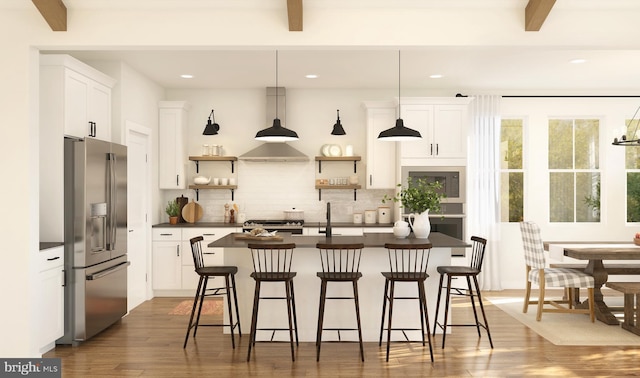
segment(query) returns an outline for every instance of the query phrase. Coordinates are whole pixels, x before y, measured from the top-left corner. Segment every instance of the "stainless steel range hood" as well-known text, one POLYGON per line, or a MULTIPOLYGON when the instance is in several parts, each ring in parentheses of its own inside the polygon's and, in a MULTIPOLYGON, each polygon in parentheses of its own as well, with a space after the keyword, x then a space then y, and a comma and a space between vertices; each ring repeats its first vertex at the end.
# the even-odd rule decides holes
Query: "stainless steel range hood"
MULTIPOLYGON (((239 159, 247 161, 269 161, 286 162, 309 161, 309 157, 286 143, 279 142, 277 143, 265 143, 239 156, 239 159)), ((275 118, 279 118, 282 124, 286 126, 286 91, 284 87, 268 87, 266 92, 267 96, 266 107, 266 125, 271 124, 275 118), (277 102, 277 115, 276 112, 276 100, 277 102)))
POLYGON ((286 143, 265 143, 239 156, 239 159, 247 161, 271 161, 286 162, 305 161, 309 161, 309 157, 286 143))

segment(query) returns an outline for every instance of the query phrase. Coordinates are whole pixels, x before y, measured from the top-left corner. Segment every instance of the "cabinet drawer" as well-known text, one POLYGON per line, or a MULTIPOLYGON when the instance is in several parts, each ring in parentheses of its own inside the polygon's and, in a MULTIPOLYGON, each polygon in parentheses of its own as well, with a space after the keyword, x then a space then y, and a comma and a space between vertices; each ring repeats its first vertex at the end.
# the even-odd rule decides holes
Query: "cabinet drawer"
POLYGON ((152 228, 152 236, 154 241, 181 241, 182 237, 182 230, 178 228, 152 228))
POLYGON ((183 229, 182 238, 184 241, 189 242, 190 239, 197 236, 203 236, 204 241, 213 241, 221 238, 233 232, 237 232, 237 228, 227 227, 220 228, 193 228, 183 229))
POLYGON ((42 272, 54 268, 61 268, 64 264, 64 249, 63 245, 58 247, 50 248, 40 251, 38 255, 38 272, 42 272))

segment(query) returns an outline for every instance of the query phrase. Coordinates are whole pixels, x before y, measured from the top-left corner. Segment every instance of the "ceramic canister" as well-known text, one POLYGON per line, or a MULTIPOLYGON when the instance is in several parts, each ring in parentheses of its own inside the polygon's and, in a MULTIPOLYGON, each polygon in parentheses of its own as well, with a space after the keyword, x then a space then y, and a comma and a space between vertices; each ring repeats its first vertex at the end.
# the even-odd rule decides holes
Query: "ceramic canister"
POLYGON ((367 224, 372 224, 376 223, 376 210, 365 210, 364 215, 364 223, 367 224))
POLYGON ((354 213, 353 216, 353 223, 356 224, 361 224, 362 222, 362 213, 354 213))
POLYGON ((378 207, 378 223, 391 223, 391 212, 390 207, 378 207))

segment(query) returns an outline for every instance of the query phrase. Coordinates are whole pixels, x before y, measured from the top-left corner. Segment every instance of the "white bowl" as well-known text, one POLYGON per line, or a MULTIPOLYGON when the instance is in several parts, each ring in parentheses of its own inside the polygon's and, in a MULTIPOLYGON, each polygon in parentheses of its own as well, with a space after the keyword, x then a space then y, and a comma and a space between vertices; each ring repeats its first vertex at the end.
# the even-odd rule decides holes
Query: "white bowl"
POLYGON ((211 180, 210 176, 209 178, 202 176, 198 176, 194 178, 194 183, 197 185, 208 185, 211 180))

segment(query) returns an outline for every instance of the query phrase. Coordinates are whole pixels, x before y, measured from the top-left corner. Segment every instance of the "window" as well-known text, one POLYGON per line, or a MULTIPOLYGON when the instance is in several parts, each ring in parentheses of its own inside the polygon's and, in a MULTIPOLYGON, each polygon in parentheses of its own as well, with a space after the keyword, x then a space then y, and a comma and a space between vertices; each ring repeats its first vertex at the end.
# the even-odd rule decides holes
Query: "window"
MULTIPOLYGON (((626 194, 627 222, 640 222, 640 147, 625 147, 625 154, 626 182, 626 194)), ((631 138, 636 138, 634 134, 640 120, 635 119, 627 121, 627 130, 626 134, 631 138)))
POLYGON ((524 211, 523 207, 524 189, 523 154, 523 119, 501 119, 501 126, 500 160, 501 178, 500 188, 501 192, 501 222, 519 222, 524 220, 524 211))
POLYGON ((549 124, 548 161, 549 169, 550 222, 600 222, 600 182, 599 159, 599 119, 550 119, 549 124))

